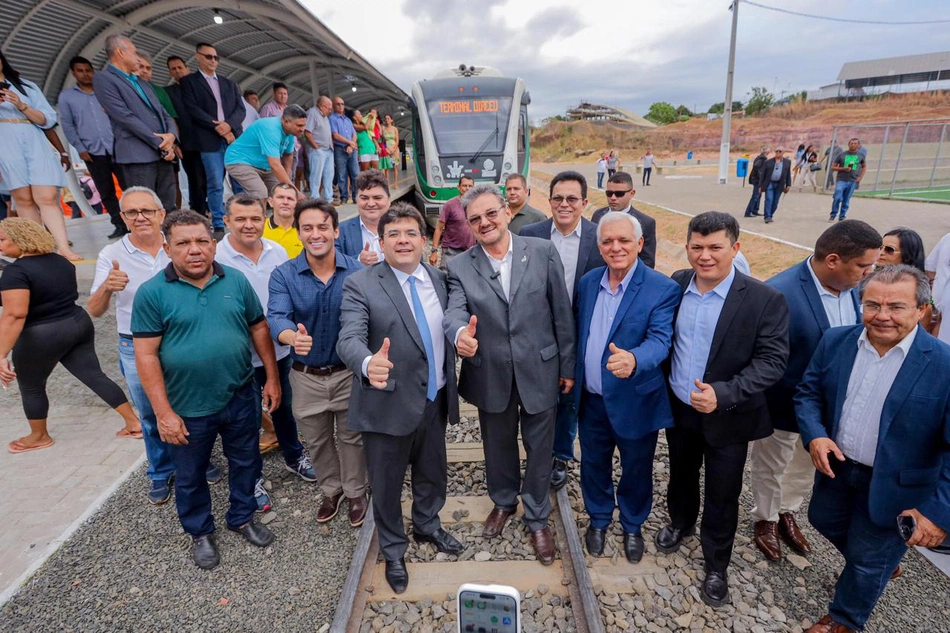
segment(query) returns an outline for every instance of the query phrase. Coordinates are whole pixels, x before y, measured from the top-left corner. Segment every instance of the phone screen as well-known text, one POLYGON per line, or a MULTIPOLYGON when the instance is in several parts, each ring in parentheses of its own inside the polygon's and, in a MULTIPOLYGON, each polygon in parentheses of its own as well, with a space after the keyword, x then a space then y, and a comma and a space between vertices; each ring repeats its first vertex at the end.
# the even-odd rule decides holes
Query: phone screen
POLYGON ((473 633, 517 633, 518 607, 515 599, 511 596, 471 591, 463 591, 459 597, 459 621, 461 631, 473 633))

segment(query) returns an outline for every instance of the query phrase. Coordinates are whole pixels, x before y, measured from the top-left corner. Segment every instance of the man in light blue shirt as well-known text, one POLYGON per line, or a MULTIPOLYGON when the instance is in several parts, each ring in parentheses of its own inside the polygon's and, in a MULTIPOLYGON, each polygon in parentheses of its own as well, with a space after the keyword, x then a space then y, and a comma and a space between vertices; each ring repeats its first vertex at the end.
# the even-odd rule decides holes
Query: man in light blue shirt
POLYGON ((356 204, 356 179, 359 172, 356 133, 353 123, 345 114, 345 104, 342 97, 337 96, 332 99, 333 113, 328 116, 332 134, 335 166, 335 174, 334 179, 339 188, 341 202, 346 203, 352 193, 352 202, 356 204))
POLYGON ((280 117, 266 117, 254 122, 246 131, 227 147, 225 154, 225 165, 227 171, 247 193, 265 202, 272 188, 279 183, 285 183, 293 187, 293 181, 290 175, 294 153, 295 139, 303 134, 306 123, 306 112, 298 105, 289 105, 280 117))
POLYGON ((112 157, 113 135, 110 120, 95 95, 93 86, 94 68, 89 60, 77 56, 70 60, 70 70, 77 83, 71 88, 63 91, 59 97, 60 121, 67 140, 77 151, 84 162, 102 199, 102 203, 109 214, 114 230, 110 238, 120 237, 128 232, 120 214, 120 209, 112 174, 117 173, 112 157))

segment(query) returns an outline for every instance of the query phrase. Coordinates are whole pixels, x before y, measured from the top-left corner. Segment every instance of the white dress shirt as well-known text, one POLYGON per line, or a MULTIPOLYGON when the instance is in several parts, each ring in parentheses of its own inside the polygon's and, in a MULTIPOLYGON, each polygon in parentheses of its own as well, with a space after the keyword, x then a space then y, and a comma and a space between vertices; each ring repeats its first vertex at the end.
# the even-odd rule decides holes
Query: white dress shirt
POLYGON ((812 264, 812 257, 808 257, 807 267, 812 277, 831 327, 838 327, 857 324, 857 315, 855 311, 854 301, 850 292, 844 291, 836 295, 823 286, 814 271, 812 264))
POLYGON ((364 247, 368 243, 370 246, 370 250, 378 254, 381 260, 383 259, 383 255, 378 234, 371 231, 367 228, 362 219, 360 219, 360 223, 361 235, 364 247))
POLYGON ((155 257, 133 245, 130 235, 126 235, 120 240, 106 246, 101 250, 97 260, 95 275, 90 294, 95 294, 108 277, 113 260, 118 261, 120 270, 126 273, 129 280, 124 290, 114 293, 116 300, 116 318, 118 334, 131 336, 131 320, 134 297, 140 285, 165 269, 170 260, 162 247, 155 257))
MULTIPOLYGON (((272 271, 289 259, 286 251, 281 245, 262 237, 263 249, 256 264, 246 256, 235 250, 231 243, 231 235, 218 242, 215 259, 218 263, 235 268, 245 275, 259 299, 266 313, 269 297, 269 281, 272 271)), ((274 346, 277 361, 281 360, 290 354, 290 347, 275 342, 274 346)), ((252 364, 256 367, 262 367, 263 363, 252 344, 251 348, 252 364)))
POLYGON ((499 273, 499 279, 506 300, 510 300, 510 287, 513 252, 513 238, 510 231, 508 237, 509 242, 507 251, 501 260, 497 259, 491 255, 484 247, 480 245, 494 272, 499 273))
POLYGON ((900 342, 881 357, 868 340, 866 328, 857 340, 858 350, 850 375, 847 392, 835 441, 839 448, 847 457, 868 466, 874 465, 882 412, 885 401, 896 378, 916 337, 917 327, 900 342))
POLYGON ((564 270, 565 279, 568 295, 573 303, 573 295, 575 278, 579 254, 579 248, 581 240, 581 236, 582 222, 578 221, 577 225, 573 231, 566 235, 562 234, 558 229, 556 224, 552 222, 551 236, 551 240, 559 254, 564 270))
MULTIPOLYGON (((441 389, 446 385, 445 364, 445 338, 443 334, 443 325, 444 311, 433 283, 424 266, 420 264, 411 275, 416 281, 415 285, 424 311, 431 335, 436 368, 437 389, 441 389)), ((414 317, 418 318, 414 311, 409 280, 410 276, 404 272, 390 266, 404 294, 409 307, 414 317)), ((364 377, 368 377, 368 364, 372 356, 367 356, 362 363, 362 373, 364 377)), ((398 358, 393 365, 399 363, 398 358)))

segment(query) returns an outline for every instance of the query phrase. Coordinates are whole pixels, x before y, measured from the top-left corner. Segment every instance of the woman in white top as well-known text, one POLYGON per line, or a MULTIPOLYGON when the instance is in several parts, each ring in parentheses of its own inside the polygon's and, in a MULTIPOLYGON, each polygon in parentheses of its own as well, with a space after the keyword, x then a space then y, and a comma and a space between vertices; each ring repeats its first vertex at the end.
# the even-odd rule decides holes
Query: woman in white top
POLYGON ((607 163, 606 154, 602 153, 596 164, 597 166, 597 188, 602 190, 603 186, 603 181, 607 168, 607 163))
POLYGON ((650 179, 655 160, 651 149, 648 148, 643 158, 643 170, 642 183, 645 187, 650 185, 650 179))

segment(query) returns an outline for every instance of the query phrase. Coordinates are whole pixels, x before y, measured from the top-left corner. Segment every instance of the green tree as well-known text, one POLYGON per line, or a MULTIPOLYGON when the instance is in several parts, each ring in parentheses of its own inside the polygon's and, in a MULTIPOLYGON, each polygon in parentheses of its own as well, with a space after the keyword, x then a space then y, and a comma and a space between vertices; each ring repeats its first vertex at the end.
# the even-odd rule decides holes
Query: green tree
POLYGON ((644 118, 659 125, 665 125, 675 122, 678 118, 677 111, 670 103, 664 102, 654 102, 650 107, 648 112, 644 118))
POLYGON ((675 110, 677 117, 682 121, 684 116, 687 119, 691 117, 693 113, 684 105, 679 105, 675 110))
POLYGON ((745 111, 747 115, 754 115, 767 110, 775 101, 774 96, 764 87, 752 87, 752 96, 746 106, 745 111))
MULTIPOLYGON (((725 109, 724 102, 719 102, 714 104, 709 108, 707 112, 711 114, 723 114, 725 109)), ((735 113, 735 111, 739 111, 743 109, 743 105, 741 101, 733 101, 732 109, 735 113)))

